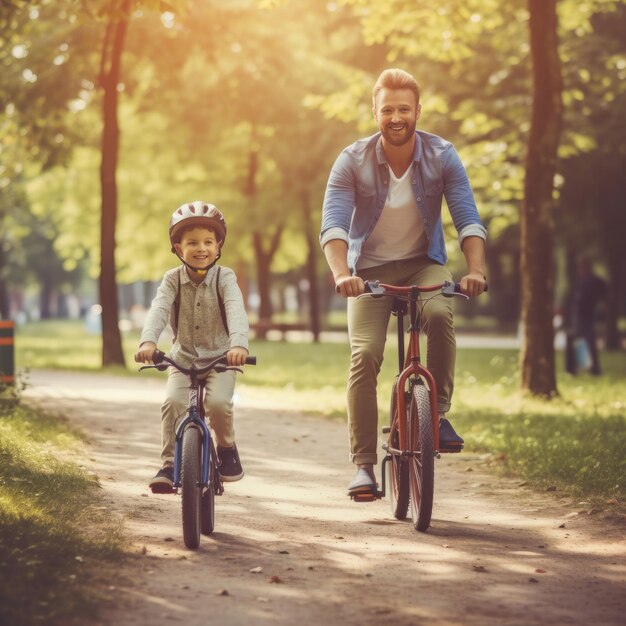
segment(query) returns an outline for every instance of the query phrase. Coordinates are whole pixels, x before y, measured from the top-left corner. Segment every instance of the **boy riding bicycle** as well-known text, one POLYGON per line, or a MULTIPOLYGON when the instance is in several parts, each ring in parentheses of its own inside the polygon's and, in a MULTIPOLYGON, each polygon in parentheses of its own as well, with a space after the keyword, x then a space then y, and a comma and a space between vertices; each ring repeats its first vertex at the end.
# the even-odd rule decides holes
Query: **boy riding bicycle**
MULTIPOLYGON (((181 205, 170 218, 169 233, 172 250, 184 264, 166 273, 150 308, 135 357, 136 362, 151 363, 161 333, 169 321, 175 336, 170 356, 184 366, 201 368, 217 356, 226 353, 228 366, 242 366, 248 354, 248 321, 241 292, 234 272, 228 268, 216 266, 225 240, 227 229, 223 215, 214 205, 199 201, 181 205)), ((216 437, 220 477, 225 483, 240 480, 244 474, 236 447, 233 423, 233 395, 236 375, 233 370, 221 372, 211 371, 206 380, 205 409, 216 437)), ((186 413, 189 383, 187 376, 170 367, 166 389, 166 398, 161 408, 162 467, 148 485, 154 493, 170 493, 173 489, 174 444, 177 425, 186 413)))

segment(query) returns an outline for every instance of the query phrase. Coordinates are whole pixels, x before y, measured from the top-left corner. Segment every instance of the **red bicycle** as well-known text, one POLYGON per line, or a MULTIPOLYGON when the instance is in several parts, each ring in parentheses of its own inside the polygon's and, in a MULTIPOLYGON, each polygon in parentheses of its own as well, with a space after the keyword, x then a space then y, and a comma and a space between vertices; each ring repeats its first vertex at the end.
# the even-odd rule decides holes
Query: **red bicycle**
POLYGON ((398 519, 406 519, 410 504, 412 522, 416 530, 425 532, 430 525, 433 505, 434 485, 434 459, 447 450, 439 450, 439 439, 437 389, 435 381, 431 373, 421 362, 419 343, 422 313, 429 300, 437 296, 450 297, 458 296, 469 298, 461 292, 459 283, 447 282, 429 286, 398 286, 380 283, 376 281, 365 281, 366 292, 361 297, 393 297, 392 314, 397 317, 397 327, 399 370, 392 389, 389 426, 383 427, 383 433, 388 434, 387 442, 382 445, 386 453, 381 466, 382 490, 376 493, 353 494, 353 500, 362 502, 385 497, 386 477, 386 465, 390 462, 390 493, 392 513, 398 519), (404 316, 409 313, 408 347, 405 351, 404 326, 404 316))

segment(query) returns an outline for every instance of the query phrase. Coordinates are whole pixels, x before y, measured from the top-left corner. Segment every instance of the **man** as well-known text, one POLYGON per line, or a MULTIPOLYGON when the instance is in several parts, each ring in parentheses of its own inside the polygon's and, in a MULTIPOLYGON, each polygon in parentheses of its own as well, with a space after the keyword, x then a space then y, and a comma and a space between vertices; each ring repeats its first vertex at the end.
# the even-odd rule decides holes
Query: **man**
MULTIPOLYGON (((465 169, 452 145, 438 136, 415 130, 421 111, 418 85, 413 76, 400 69, 386 69, 379 77, 373 89, 373 113, 380 132, 351 144, 337 158, 329 177, 324 201, 320 241, 340 295, 348 298, 348 326, 351 350, 351 362, 348 386, 348 416, 351 446, 351 459, 359 468, 348 489, 350 494, 377 490, 373 467, 377 462, 377 440, 378 424, 376 382, 382 361, 391 305, 390 299, 355 298, 364 292, 364 279, 402 285, 439 283, 452 278, 445 265, 447 260, 441 218, 442 196, 446 199, 468 267, 467 273, 460 281, 463 294, 478 296, 485 289, 484 246, 486 231, 480 220, 465 169)), ((452 394, 456 350, 451 301, 446 298, 435 298, 425 307, 423 322, 428 337, 427 363, 437 383, 440 418, 440 449, 460 453, 464 443, 444 416, 449 409, 452 394)))

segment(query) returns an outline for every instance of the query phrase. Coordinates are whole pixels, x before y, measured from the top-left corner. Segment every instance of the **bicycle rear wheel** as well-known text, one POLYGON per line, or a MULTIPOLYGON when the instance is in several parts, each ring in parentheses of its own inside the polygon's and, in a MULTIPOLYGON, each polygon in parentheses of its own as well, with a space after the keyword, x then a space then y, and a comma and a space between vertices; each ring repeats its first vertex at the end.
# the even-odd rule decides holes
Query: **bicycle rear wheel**
MULTIPOLYGON (((389 486, 390 500, 392 513, 396 519, 403 520, 406 518, 409 504, 409 470, 406 458, 391 454, 389 478, 389 486)), ((393 421, 396 411, 396 402, 397 384, 394 384, 392 392, 390 411, 390 431, 389 442, 391 448, 399 449, 399 439, 398 420, 393 421)))
POLYGON ((186 428, 183 434, 181 480, 183 536, 185 545, 191 549, 196 549, 200 542, 201 520, 201 501, 202 497, 201 476, 201 452, 202 440, 200 431, 195 427, 191 426, 186 428))
POLYGON ((218 478, 216 460, 216 453, 214 445, 211 442, 210 451, 210 456, 208 488, 202 493, 200 518, 201 516, 201 533, 205 535, 209 535, 214 531, 215 519, 215 496, 218 478))
POLYGON ((423 532, 427 530, 430 524, 432 513, 434 489, 434 438, 429 393, 424 385, 418 384, 413 386, 409 414, 409 441, 411 445, 412 456, 409 457, 409 478, 411 513, 412 521, 416 530, 423 532))

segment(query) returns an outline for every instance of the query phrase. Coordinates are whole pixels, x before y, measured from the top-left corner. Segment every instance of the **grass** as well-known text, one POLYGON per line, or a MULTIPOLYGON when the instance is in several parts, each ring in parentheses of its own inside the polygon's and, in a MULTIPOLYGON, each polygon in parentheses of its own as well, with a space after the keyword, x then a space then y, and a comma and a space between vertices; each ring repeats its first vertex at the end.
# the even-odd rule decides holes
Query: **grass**
POLYGON ((0 623, 13 625, 82 623, 95 614, 106 582, 104 573, 121 558, 122 550, 119 530, 105 515, 99 504, 96 481, 68 457, 77 453, 82 443, 80 435, 73 431, 59 418, 39 413, 19 405, 1 404, 0 409, 0 581, 0 623))
MULTIPOLYGON (((501 470, 518 475, 538 488, 555 488, 578 496, 621 501, 626 494, 626 398, 622 388, 626 373, 626 356, 623 352, 601 354, 604 376, 594 377, 584 374, 574 377, 565 373, 561 354, 557 368, 560 396, 548 402, 525 396, 519 391, 517 352, 512 350, 458 349, 456 385, 452 415, 456 429, 466 438, 466 451, 486 453, 501 470)), ((236 392, 260 403, 296 408, 301 411, 338 418, 345 416, 345 390, 349 353, 347 344, 318 344, 267 342, 254 342, 250 350, 259 357, 259 366, 246 369, 236 392)), ((98 370, 100 354, 100 338, 88 335, 77 322, 45 322, 19 328, 16 339, 17 363, 19 367, 54 367, 98 370)), ((382 420, 387 411, 389 393, 397 365, 394 344, 390 339, 379 383, 379 408, 382 420)), ((135 372, 131 357, 137 343, 137 335, 129 334, 124 341, 129 372, 135 372)))

